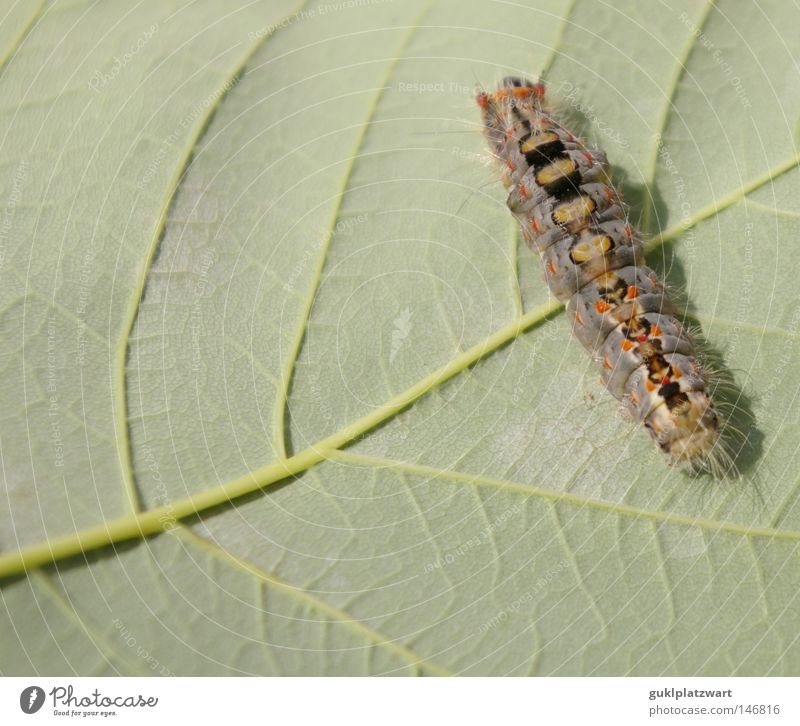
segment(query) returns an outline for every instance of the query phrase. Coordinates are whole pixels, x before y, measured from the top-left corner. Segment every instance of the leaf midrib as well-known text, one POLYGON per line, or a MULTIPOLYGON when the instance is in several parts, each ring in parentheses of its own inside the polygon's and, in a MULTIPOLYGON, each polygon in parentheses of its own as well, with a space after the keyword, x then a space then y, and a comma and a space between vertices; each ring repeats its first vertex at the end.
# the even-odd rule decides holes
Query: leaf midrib
MULTIPOLYGON (((8 577, 51 562, 123 541, 159 533, 183 519, 301 473, 327 459, 345 455, 339 450, 358 436, 391 418, 427 393, 499 348, 563 310, 563 306, 551 301, 510 322, 488 337, 359 420, 290 457, 276 461, 220 486, 154 509, 139 511, 75 533, 35 544, 10 553, 0 554, 0 578, 8 577)), ((736 190, 732 191, 669 228, 648 243, 646 251, 651 252, 676 238, 690 228, 736 203, 748 194, 798 165, 800 157, 793 157, 736 190)), ((769 529, 751 529, 712 520, 699 520, 578 497, 582 504, 633 516, 657 516, 661 519, 747 535, 799 539, 800 533, 769 529)), ((140 292, 166 221, 166 212, 173 200, 192 154, 206 126, 206 118, 200 121, 165 195, 165 201, 142 274, 140 292)), ((506 487, 523 489, 525 494, 564 500, 577 496, 516 483, 505 482, 506 487)), ((129 325, 118 350, 126 351, 138 307, 137 296, 126 321, 129 325)), ((240 73, 253 54, 272 34, 267 34, 249 48, 235 74, 240 73)), ((21 41, 44 7, 43 2, 16 43, 21 41)), ((124 354, 117 369, 122 371, 122 399, 124 403, 124 354)), ((227 95, 223 93, 209 110, 208 118, 227 95)), ((123 443, 130 453, 130 440, 125 425, 123 443)), ((475 477, 450 471, 452 478, 468 477, 474 483, 475 477)), ((691 50, 691 43, 684 50, 684 55, 691 50)), ((334 223, 339 210, 334 210, 334 223)), ((396 465, 411 466, 400 461, 396 465)), ((503 480, 493 480, 498 486, 503 480)), ((449 472, 438 472, 443 477, 449 472)))
MULTIPOLYGON (((371 429, 395 416, 430 391, 515 339, 522 333, 531 330, 563 310, 563 304, 551 301, 508 323, 489 336, 360 419, 288 458, 273 462, 219 486, 156 508, 137 512, 67 535, 40 542, 0 556, 0 580, 55 561, 124 541, 154 535, 172 527, 178 521, 263 489, 270 485, 299 474, 328 459, 337 451, 371 429)), ((734 192, 730 193, 665 231, 648 244, 648 251, 652 252, 698 223, 731 206, 751 192, 798 165, 800 157, 793 157, 734 192)), ((586 506, 597 505, 597 500, 586 500, 586 506)), ((707 519, 717 528, 722 524, 707 519)))

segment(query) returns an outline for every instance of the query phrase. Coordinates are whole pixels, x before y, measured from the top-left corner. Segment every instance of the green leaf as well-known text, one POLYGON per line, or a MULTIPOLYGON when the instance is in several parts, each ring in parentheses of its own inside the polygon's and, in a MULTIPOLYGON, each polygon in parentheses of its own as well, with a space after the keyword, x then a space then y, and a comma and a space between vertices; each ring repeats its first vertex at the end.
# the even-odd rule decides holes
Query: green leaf
POLYGON ((213 2, 20 2, 0 21, 0 160, 0 329, 2 333, 0 551, 0 671, 5 674, 798 674, 797 593, 800 588, 796 359, 800 318, 788 245, 800 231, 796 135, 799 113, 797 10, 778 2, 748 4, 546 2, 366 1, 299 5, 289 0, 225 5, 213 2), (607 151, 634 216, 650 236, 649 259, 684 294, 721 367, 732 372, 736 424, 745 429, 739 478, 713 482, 669 469, 642 432, 621 420, 540 279, 536 261, 516 237, 496 175, 487 164, 473 100, 473 84, 543 70, 564 116, 607 151))

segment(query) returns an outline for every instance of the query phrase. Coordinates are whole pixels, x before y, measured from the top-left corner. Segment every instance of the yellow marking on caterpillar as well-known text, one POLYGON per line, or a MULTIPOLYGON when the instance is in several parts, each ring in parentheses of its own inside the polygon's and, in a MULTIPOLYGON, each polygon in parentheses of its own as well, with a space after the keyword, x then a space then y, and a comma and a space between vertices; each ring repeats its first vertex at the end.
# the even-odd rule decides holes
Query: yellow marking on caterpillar
POLYGON ((564 157, 556 160, 539 170, 535 177, 537 183, 541 186, 546 186, 563 178, 568 176, 577 170, 577 165, 570 157, 564 157))
POLYGON ((596 203, 591 197, 582 195, 559 206, 553 211, 553 221, 560 225, 567 225, 588 220, 591 215, 596 209, 596 203))
POLYGON ((602 255, 609 251, 613 245, 611 238, 605 235, 600 235, 587 240, 582 241, 575 245, 571 252, 571 256, 576 263, 581 263, 602 255))

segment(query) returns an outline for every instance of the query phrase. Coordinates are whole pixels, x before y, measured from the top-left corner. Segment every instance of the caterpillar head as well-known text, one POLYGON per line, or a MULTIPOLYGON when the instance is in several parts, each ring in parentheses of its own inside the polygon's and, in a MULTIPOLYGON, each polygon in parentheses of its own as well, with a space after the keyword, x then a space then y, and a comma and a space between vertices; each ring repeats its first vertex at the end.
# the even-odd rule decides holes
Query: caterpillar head
POLYGON ((506 139, 506 134, 518 124, 526 125, 536 124, 540 114, 546 86, 540 82, 534 83, 530 80, 513 77, 505 77, 494 92, 488 93, 483 91, 477 94, 476 100, 482 112, 485 133, 494 151, 499 151, 506 139))

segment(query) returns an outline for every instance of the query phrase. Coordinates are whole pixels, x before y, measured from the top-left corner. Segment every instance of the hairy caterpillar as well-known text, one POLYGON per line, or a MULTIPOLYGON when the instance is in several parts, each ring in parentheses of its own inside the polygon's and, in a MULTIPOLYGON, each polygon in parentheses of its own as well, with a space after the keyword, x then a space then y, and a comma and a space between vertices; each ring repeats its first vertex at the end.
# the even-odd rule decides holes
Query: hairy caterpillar
POLYGON ((545 85, 515 78, 505 78, 495 92, 476 95, 491 152, 502 165, 502 181, 509 192, 507 203, 531 249, 539 254, 547 284, 556 298, 565 303, 573 324, 573 333, 601 367, 603 383, 634 420, 644 425, 660 450, 669 456, 670 464, 685 464, 691 469, 717 471, 728 458, 720 443, 720 421, 709 391, 707 377, 696 356, 694 341, 675 316, 675 309, 655 272, 644 265, 642 237, 629 223, 619 194, 609 181, 606 154, 589 148, 553 118, 544 105, 545 85))

